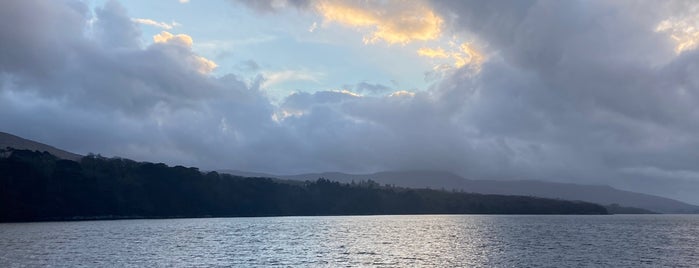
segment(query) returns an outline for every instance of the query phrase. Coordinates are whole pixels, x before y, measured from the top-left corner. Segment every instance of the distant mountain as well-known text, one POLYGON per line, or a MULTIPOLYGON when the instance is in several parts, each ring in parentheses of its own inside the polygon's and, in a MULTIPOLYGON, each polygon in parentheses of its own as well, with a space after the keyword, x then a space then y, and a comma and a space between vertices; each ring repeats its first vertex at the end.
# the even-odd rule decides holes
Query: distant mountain
MULTIPOLYGON (((692 205, 671 199, 652 195, 621 190, 609 186, 597 185, 587 185, 529 180, 507 181, 483 180, 469 180, 455 174, 446 172, 424 171, 398 171, 396 172, 381 172, 370 174, 349 174, 333 172, 292 175, 276 175, 260 173, 251 173, 258 177, 265 177, 295 180, 313 180, 321 178, 347 183, 371 180, 383 185, 386 184, 411 188, 425 188, 453 190, 485 194, 516 195, 534 196, 538 197, 585 201, 605 205, 617 204, 624 207, 638 208, 660 213, 699 213, 699 206, 692 205)), ((233 170, 224 170, 220 172, 243 176, 252 174, 233 170)))
POLYGON ((27 150, 43 152, 47 152, 59 158, 63 159, 76 161, 83 157, 77 154, 58 149, 49 145, 26 139, 4 132, 0 132, 0 149, 12 148, 15 149, 27 150))
POLYGON ((699 206, 688 204, 677 200, 648 194, 639 193, 617 189, 606 185, 585 185, 569 183, 562 183, 538 181, 500 181, 478 180, 468 180, 464 186, 464 190, 471 189, 470 192, 500 194, 513 194, 584 201, 606 205, 617 204, 624 207, 628 207, 639 208, 660 213, 699 213, 699 206))

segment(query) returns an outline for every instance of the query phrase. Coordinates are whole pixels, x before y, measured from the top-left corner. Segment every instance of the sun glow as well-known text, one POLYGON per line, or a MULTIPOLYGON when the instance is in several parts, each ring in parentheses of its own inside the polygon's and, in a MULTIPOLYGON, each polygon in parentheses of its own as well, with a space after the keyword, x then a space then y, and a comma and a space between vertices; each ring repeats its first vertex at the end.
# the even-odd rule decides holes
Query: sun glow
POLYGON ((669 34, 670 38, 676 42, 675 52, 679 54, 685 51, 696 49, 699 44, 699 16, 695 16, 695 18, 672 18, 661 21, 656 27, 655 32, 660 32, 669 34))
POLYGON ((436 39, 440 36, 443 20, 427 7, 420 4, 408 2, 383 2, 367 7, 361 7, 340 1, 319 1, 316 6, 317 11, 323 16, 326 22, 335 22, 345 26, 354 27, 361 29, 370 29, 371 33, 364 37, 364 42, 368 44, 375 43, 381 41, 391 44, 406 44, 415 41, 423 41, 436 39))
MULTIPOLYGON (((484 60, 484 55, 468 43, 463 43, 457 46, 452 44, 452 49, 448 51, 440 47, 436 48, 431 48, 425 47, 421 48, 417 51, 418 55, 429 58, 444 59, 449 59, 453 60, 453 67, 460 68, 468 65, 478 69, 484 60)), ((445 64, 438 64, 439 66, 443 66, 445 64)))

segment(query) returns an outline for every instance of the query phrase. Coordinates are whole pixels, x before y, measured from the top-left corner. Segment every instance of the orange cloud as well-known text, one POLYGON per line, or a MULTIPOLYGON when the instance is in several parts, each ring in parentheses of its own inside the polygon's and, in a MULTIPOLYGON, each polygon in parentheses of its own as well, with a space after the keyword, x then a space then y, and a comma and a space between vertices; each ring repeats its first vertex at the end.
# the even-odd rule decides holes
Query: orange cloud
POLYGON ((193 66, 196 66, 197 71, 203 74, 206 74, 212 72, 218 65, 213 61, 203 57, 194 55, 191 59, 193 66))
POLYGON ((180 34, 174 35, 173 34, 166 31, 162 31, 162 32, 154 36, 153 37, 154 42, 157 43, 165 43, 176 44, 181 45, 187 47, 191 47, 193 43, 193 39, 188 35, 184 34, 180 34))
POLYGON ((432 49, 434 48, 421 48, 417 51, 418 55, 427 57, 432 58, 447 58, 451 56, 443 49, 441 48, 432 49))
POLYGON ((473 46, 468 43, 463 43, 455 50, 451 51, 447 51, 441 48, 435 48, 437 49, 423 47, 417 51, 418 55, 431 58, 450 58, 454 60, 453 67, 459 68, 467 65, 471 65, 477 67, 484 61, 484 56, 477 50, 473 46))
POLYGON ((484 58, 483 55, 474 48, 468 43, 462 43, 459 47, 459 51, 451 55, 455 60, 455 67, 461 67, 466 65, 470 65, 479 66, 482 62, 484 58))
POLYGON ((335 22, 345 26, 370 29, 371 33, 364 37, 364 43, 375 43, 379 41, 383 41, 389 44, 406 44, 413 41, 423 41, 436 39, 440 36, 443 20, 425 5, 414 2, 403 1, 375 2, 362 2, 366 5, 351 4, 345 1, 318 1, 315 8, 324 18, 326 22, 335 22))

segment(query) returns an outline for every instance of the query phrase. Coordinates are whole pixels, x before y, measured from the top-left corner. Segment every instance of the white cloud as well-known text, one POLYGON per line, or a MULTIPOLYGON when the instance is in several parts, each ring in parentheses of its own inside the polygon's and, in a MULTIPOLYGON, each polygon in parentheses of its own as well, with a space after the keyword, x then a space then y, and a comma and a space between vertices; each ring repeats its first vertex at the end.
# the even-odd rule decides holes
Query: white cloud
POLYGON ((313 24, 309 27, 308 32, 315 32, 313 31, 317 30, 318 26, 317 22, 313 22, 313 24))
POLYGON ((168 30, 172 29, 176 26, 178 26, 181 24, 174 22, 170 24, 163 22, 159 22, 151 19, 139 18, 132 18, 131 20, 135 22, 140 24, 152 26, 163 29, 168 30))

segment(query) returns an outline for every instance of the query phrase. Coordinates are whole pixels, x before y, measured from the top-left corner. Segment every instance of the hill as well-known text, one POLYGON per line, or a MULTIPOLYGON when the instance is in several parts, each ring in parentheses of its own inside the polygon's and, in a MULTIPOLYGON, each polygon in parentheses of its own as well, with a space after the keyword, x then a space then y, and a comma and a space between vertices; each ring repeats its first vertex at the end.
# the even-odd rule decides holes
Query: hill
POLYGON ((59 158, 64 159, 76 161, 83 156, 76 154, 59 149, 49 145, 26 139, 4 132, 0 132, 0 149, 12 148, 17 149, 36 151, 43 152, 47 152, 59 158))
MULTIPOLYGON (((258 177, 268 177, 302 181, 317 178, 322 178, 347 183, 354 181, 371 180, 383 185, 394 185, 399 187, 422 188, 453 190, 485 194, 518 195, 570 200, 578 200, 606 205, 617 204, 621 206, 638 208, 659 213, 699 213, 699 206, 689 204, 668 198, 646 194, 620 190, 609 186, 597 185, 587 185, 529 180, 508 181, 482 180, 469 180, 452 173, 433 171, 393 171, 368 174, 350 174, 334 172, 300 174, 296 175, 276 175, 260 173, 247 173, 254 174, 258 177)), ((232 170, 222 170, 221 172, 232 174, 246 174, 243 172, 232 170)))

